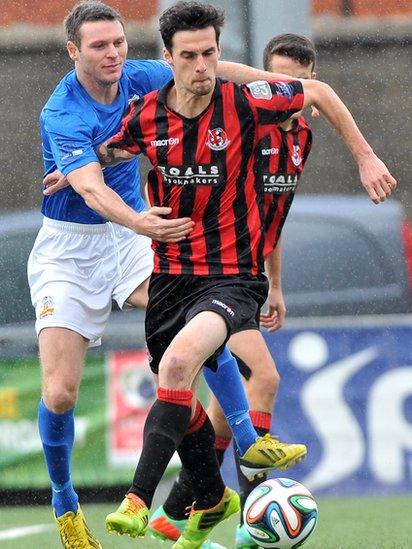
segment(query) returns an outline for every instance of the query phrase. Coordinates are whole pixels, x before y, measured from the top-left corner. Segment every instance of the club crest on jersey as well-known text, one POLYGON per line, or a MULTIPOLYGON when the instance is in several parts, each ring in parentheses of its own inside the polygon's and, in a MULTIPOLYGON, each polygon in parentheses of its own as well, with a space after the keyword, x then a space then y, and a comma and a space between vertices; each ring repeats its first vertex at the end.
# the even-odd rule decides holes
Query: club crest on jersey
POLYGON ((271 100, 273 95, 271 88, 268 82, 264 81, 257 81, 247 84, 247 85, 253 97, 256 99, 271 100))
POLYGON ((302 160, 300 153, 300 146, 298 145, 293 145, 292 157, 292 161, 295 166, 297 167, 301 164, 302 160))
POLYGON ((79 156, 81 156, 84 152, 83 148, 81 148, 79 144, 71 142, 61 141, 63 140, 58 140, 57 142, 59 149, 61 163, 65 165, 69 163, 74 159, 79 156))
POLYGON ((55 310, 53 298, 49 296, 44 296, 41 303, 41 308, 39 312, 39 319, 43 319, 47 316, 49 316, 53 315, 55 310))
POLYGON ((217 151, 224 150, 231 142, 228 137, 224 129, 220 128, 216 128, 212 130, 208 129, 208 134, 206 144, 211 150, 217 151))

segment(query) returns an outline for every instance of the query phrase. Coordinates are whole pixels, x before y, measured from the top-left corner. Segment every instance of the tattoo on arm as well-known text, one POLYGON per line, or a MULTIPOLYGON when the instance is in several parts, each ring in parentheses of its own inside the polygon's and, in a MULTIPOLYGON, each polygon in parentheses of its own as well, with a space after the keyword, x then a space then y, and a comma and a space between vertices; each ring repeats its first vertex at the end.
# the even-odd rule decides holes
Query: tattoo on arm
POLYGON ((106 144, 103 144, 97 148, 97 153, 100 162, 103 167, 108 166, 112 166, 122 161, 121 153, 124 152, 120 150, 112 148, 108 148, 106 144))

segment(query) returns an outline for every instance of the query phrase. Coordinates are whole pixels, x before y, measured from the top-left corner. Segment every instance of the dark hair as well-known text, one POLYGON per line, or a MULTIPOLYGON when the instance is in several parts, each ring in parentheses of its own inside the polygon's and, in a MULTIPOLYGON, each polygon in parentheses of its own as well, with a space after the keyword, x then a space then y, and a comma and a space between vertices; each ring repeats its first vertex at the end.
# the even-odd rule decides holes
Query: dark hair
POLYGON ((314 69, 316 60, 316 53, 313 42, 306 37, 296 34, 286 33, 275 36, 271 39, 266 46, 263 53, 263 65, 265 70, 269 70, 271 58, 274 54, 289 57, 298 62, 302 65, 307 66, 313 63, 312 70, 314 69))
POLYGON ((64 20, 64 24, 67 40, 71 41, 76 44, 76 46, 80 48, 81 39, 80 34, 80 29, 83 24, 87 22, 100 21, 119 21, 122 25, 124 27, 123 19, 118 11, 97 0, 87 0, 77 3, 64 20))
POLYGON ((224 11, 221 9, 209 4, 204 4, 197 1, 180 1, 175 4, 163 12, 159 18, 160 30, 164 45, 170 52, 172 48, 172 40, 175 33, 179 31, 190 30, 198 30, 213 26, 215 31, 217 44, 219 44, 220 33, 224 22, 224 11))

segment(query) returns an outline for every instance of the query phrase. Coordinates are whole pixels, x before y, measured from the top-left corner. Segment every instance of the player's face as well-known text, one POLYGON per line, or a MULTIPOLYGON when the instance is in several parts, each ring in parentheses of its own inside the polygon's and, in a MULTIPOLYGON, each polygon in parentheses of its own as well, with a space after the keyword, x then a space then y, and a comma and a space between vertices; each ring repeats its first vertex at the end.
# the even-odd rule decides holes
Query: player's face
POLYGON ((105 87, 110 86, 118 82, 121 76, 128 48, 122 24, 118 21, 97 21, 95 22, 87 22, 82 25, 80 29, 81 42, 79 48, 71 42, 68 42, 68 49, 70 57, 75 61, 78 74, 82 82, 94 84, 105 87))
POLYGON ((313 65, 312 63, 306 66, 302 64, 298 61, 287 56, 274 54, 270 59, 269 68, 270 72, 275 72, 282 73, 289 76, 293 78, 312 79, 316 77, 315 73, 313 71, 313 65))
POLYGON ((204 29, 191 31, 179 31, 173 36, 172 47, 172 51, 164 50, 164 55, 166 60, 171 66, 174 72, 175 82, 177 86, 196 96, 204 96, 212 93, 215 85, 217 65, 220 54, 220 50, 216 41, 215 29, 211 26, 204 29))
MULTIPOLYGON (((284 74, 297 79, 315 79, 316 75, 313 69, 313 65, 311 62, 308 66, 303 65, 293 58, 282 55, 273 54, 269 63, 269 71, 284 74)), ((295 119, 302 115, 302 111, 294 114, 291 118, 295 119)))

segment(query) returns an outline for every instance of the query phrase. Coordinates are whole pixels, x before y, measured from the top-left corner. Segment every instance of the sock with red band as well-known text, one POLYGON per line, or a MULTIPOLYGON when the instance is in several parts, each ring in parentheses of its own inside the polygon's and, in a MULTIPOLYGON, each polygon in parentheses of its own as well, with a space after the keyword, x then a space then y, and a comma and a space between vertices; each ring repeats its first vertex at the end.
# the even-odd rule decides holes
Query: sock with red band
POLYGON ((272 419, 272 415, 273 414, 254 410, 250 410, 249 414, 254 427, 257 429, 255 430, 261 429, 265 430, 265 433, 270 431, 272 419))
POLYGON ((221 437, 216 435, 215 442, 215 447, 218 460, 220 467, 222 464, 224 459, 224 455, 226 450, 229 446, 232 439, 231 438, 221 437))
POLYGON ((202 406, 198 402, 195 414, 179 447, 178 452, 182 462, 182 469, 163 507, 165 511, 172 519, 179 520, 187 518, 186 510, 196 499, 196 508, 206 509, 215 506, 223 495, 224 485, 221 475, 214 445, 215 434, 210 421, 202 406))
POLYGON ((179 390, 158 388, 158 398, 154 403, 146 419, 143 437, 143 449, 134 476, 132 485, 129 491, 141 498, 150 507, 154 493, 174 452, 178 447, 189 425, 191 414, 191 406, 193 395, 191 390, 179 390))
POLYGON ((189 390, 170 389, 168 388, 158 387, 157 392, 157 396, 158 400, 164 402, 172 404, 181 405, 191 408, 193 399, 193 391, 189 390))

